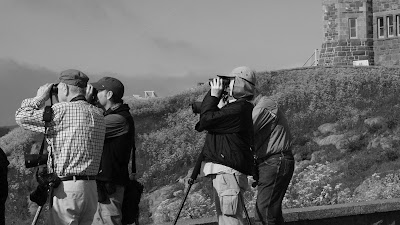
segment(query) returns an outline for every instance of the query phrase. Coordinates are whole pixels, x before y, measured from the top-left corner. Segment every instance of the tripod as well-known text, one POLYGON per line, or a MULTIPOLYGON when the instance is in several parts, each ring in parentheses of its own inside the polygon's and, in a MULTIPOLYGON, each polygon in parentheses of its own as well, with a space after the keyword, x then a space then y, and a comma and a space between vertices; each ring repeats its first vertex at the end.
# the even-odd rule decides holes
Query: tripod
MULTIPOLYGON (((192 185, 193 185, 195 180, 196 180, 201 168, 201 164, 203 160, 204 156, 200 153, 195 166, 193 170, 192 174, 188 181, 188 183, 189 185, 184 198, 181 203, 180 208, 175 218, 173 225, 176 225, 177 222, 180 214, 188 195, 192 185)), ((245 212, 246 217, 249 225, 252 225, 244 201, 244 197, 243 197, 241 192, 239 192, 239 201, 240 201, 245 212)), ((239 184, 236 178, 235 174, 233 174, 237 183, 239 184)))

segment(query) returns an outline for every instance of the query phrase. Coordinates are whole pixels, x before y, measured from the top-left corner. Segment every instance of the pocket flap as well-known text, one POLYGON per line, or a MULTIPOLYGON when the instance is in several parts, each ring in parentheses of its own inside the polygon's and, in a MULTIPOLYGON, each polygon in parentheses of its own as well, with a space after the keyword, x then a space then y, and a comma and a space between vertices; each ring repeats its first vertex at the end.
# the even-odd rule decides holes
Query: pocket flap
POLYGON ((234 196, 238 195, 239 191, 240 190, 232 189, 228 189, 223 191, 219 194, 222 196, 234 196))

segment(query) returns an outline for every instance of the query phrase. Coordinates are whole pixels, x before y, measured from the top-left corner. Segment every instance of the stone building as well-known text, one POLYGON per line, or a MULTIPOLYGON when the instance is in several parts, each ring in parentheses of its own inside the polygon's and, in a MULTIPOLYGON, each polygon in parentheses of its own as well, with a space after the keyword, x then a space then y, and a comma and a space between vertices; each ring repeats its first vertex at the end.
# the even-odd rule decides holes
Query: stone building
POLYGON ((318 65, 356 65, 354 64, 387 66, 400 65, 400 0, 322 0, 324 41, 320 53, 320 57, 318 65))

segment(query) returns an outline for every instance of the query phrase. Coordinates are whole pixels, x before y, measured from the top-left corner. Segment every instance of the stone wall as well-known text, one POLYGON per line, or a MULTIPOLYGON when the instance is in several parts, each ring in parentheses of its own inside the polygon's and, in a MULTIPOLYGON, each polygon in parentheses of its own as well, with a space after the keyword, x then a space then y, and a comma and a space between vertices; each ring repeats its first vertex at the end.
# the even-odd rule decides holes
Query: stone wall
MULTIPOLYGON (((400 37, 395 35, 394 37, 388 37, 387 32, 387 25, 386 16, 393 16, 394 22, 396 24, 396 15, 400 15, 400 0, 373 0, 373 19, 374 41, 374 45, 375 59, 376 65, 385 66, 400 65, 400 37), (377 17, 384 17, 384 33, 386 35, 382 38, 378 38, 377 17)), ((396 26, 394 28, 394 32, 396 35, 397 31, 396 26)))
MULTIPOLYGON (((309 207, 292 209, 288 209, 283 211, 286 225, 325 225, 329 224, 352 225, 389 225, 400 224, 400 199, 387 199, 389 200, 384 200, 345 204, 340 204, 327 206, 309 207)), ((218 225, 217 220, 215 216, 214 218, 207 218, 192 220, 178 220, 177 224, 182 225, 218 225)), ((251 222, 254 224, 254 221, 251 215, 251 222)), ((163 225, 169 225, 173 223, 167 223, 163 225)))
POLYGON ((372 11, 372 0, 322 0, 324 19, 324 42, 322 46, 320 54, 319 65, 327 66, 332 65, 352 65, 353 61, 362 60, 368 60, 370 65, 374 65, 373 39, 372 20, 373 16, 372 11), (349 18, 357 18, 357 38, 350 38, 349 29, 349 18))

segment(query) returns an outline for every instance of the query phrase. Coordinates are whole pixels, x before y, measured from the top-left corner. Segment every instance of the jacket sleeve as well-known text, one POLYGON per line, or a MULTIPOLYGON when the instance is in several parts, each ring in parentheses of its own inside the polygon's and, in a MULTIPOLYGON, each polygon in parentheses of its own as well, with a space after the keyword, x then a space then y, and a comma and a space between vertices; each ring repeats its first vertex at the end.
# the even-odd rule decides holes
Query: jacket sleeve
POLYGON ((210 95, 210 90, 206 95, 202 103, 201 108, 200 121, 196 125, 196 130, 200 132, 206 130, 213 133, 234 133, 240 131, 240 120, 241 106, 240 104, 230 103, 220 109, 218 107, 219 99, 210 95))
POLYGON ((129 132, 129 125, 124 117, 120 115, 116 114, 110 114, 104 117, 106 126, 106 132, 105 137, 106 139, 109 138, 117 137, 125 134, 129 132))

